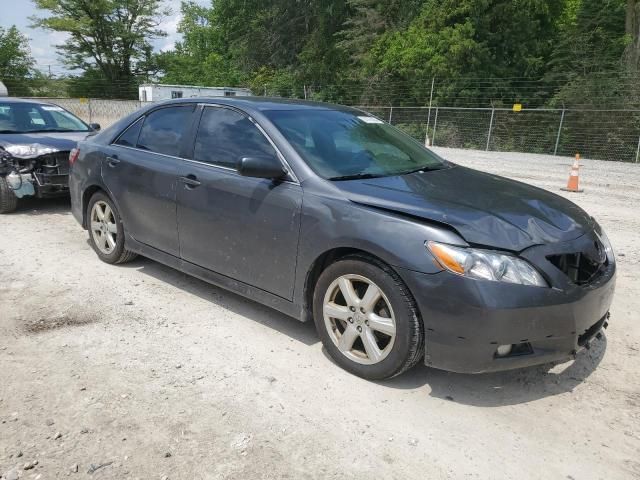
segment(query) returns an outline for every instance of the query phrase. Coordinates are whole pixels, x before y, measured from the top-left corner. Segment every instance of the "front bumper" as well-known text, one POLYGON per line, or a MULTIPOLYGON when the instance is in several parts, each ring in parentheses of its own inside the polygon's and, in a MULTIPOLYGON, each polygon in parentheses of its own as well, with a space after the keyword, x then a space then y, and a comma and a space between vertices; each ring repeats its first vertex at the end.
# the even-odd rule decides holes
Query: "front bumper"
POLYGON ((615 288, 615 260, 611 258, 606 268, 596 281, 586 286, 579 286, 564 282, 563 287, 540 288, 496 282, 474 280, 445 272, 428 275, 404 269, 397 269, 416 299, 424 323, 426 339, 425 364, 440 369, 463 373, 477 373, 512 369, 570 359, 599 332, 607 319, 615 288), (498 345, 526 344, 531 348, 506 357, 496 357, 498 345))

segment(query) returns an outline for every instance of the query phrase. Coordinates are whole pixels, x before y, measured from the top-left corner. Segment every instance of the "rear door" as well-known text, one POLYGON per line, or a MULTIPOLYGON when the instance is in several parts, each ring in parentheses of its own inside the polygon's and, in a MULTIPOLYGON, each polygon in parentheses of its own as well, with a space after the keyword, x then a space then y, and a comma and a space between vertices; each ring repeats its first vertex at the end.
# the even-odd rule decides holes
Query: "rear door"
POLYGON ((165 106, 154 110, 133 124, 110 146, 102 167, 103 180, 115 199, 127 231, 135 240, 169 254, 179 256, 176 209, 176 197, 177 179, 182 151, 194 114, 195 104, 165 106))
POLYGON ((178 187, 178 219, 181 255, 184 260, 288 299, 292 299, 295 272, 302 200, 302 189, 295 179, 277 180, 244 177, 237 173, 236 165, 239 158, 255 155, 277 153, 272 143, 247 116, 236 110, 220 106, 207 106, 202 108, 202 115, 196 135, 192 160, 185 160, 182 165, 178 187))

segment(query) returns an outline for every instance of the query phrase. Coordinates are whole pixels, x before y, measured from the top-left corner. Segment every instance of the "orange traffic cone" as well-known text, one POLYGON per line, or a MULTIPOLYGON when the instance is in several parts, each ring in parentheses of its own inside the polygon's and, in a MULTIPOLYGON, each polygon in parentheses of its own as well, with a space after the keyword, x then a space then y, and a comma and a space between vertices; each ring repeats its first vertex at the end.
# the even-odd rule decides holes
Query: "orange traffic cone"
POLYGON ((568 181, 566 189, 565 187, 560 190, 571 192, 581 193, 584 190, 579 188, 579 168, 580 154, 576 154, 575 159, 573 163, 568 181))

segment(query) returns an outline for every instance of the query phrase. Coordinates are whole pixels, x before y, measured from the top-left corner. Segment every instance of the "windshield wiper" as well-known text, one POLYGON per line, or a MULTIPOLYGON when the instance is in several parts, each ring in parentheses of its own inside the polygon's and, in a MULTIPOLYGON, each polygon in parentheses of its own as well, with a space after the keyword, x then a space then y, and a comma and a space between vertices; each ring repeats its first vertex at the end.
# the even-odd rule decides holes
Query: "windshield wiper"
POLYGON ((0 130, 0 134, 16 134, 23 133, 14 130, 0 130))
POLYGON ((416 169, 401 173, 400 175, 406 175, 414 173, 423 172, 433 171, 440 170, 446 168, 446 165, 442 164, 444 165, 430 166, 424 166, 417 169, 416 169))
POLYGON ((385 176, 380 174, 362 173, 358 173, 360 174, 356 174, 340 176, 332 177, 328 178, 328 180, 333 181, 351 180, 356 179, 361 179, 378 178, 383 176, 385 176))

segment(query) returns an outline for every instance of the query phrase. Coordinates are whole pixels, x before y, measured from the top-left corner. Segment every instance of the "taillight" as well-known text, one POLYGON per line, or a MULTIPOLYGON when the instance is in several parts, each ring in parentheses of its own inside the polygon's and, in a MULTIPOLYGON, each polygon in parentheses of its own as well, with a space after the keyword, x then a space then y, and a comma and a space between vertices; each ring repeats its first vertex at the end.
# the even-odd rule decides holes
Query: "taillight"
POLYGON ((69 166, 71 167, 77 160, 79 156, 80 152, 81 151, 77 148, 73 148, 70 152, 69 159, 69 166))

